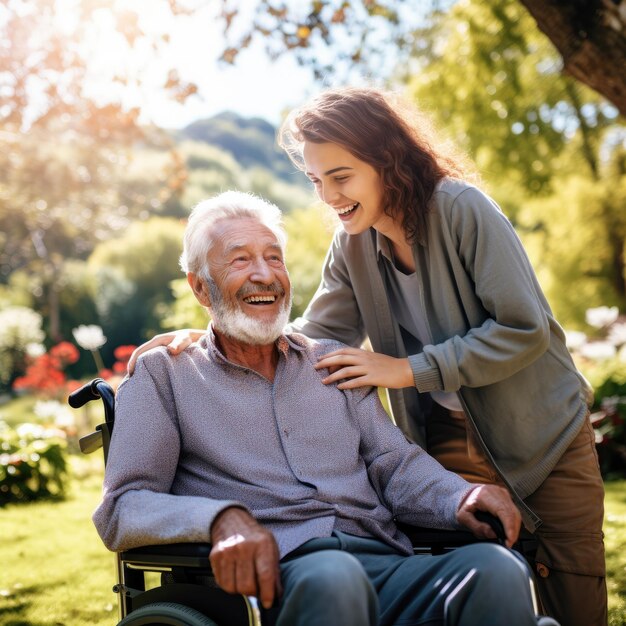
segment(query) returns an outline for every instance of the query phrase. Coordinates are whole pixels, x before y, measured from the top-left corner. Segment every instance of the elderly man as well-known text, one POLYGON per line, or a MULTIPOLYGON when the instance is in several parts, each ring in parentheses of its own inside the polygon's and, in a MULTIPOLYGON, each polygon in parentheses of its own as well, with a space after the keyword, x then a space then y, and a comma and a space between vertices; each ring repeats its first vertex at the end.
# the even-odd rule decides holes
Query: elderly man
POLYGON ((492 531, 474 517, 475 510, 490 511, 503 521, 509 546, 517 539, 521 519, 507 492, 497 486, 472 485, 446 470, 402 434, 387 417, 374 390, 343 390, 322 384, 324 373, 315 367, 320 356, 337 348, 337 342, 311 340, 297 334, 282 334, 290 313, 291 291, 283 257, 285 238, 278 209, 256 197, 231 191, 197 205, 188 221, 181 264, 196 298, 212 315, 211 327, 202 341, 175 357, 160 347, 140 357, 133 377, 125 380, 118 390, 116 425, 111 442, 103 499, 93 519, 106 546, 115 551, 152 543, 212 542, 210 559, 218 584, 227 591, 257 596, 264 607, 279 605, 279 625, 313 624, 366 626, 376 624, 434 624, 531 626, 535 622, 525 568, 507 549, 487 543, 468 546, 442 556, 413 555, 409 540, 396 526, 396 521, 441 528, 467 527, 485 537, 492 531))

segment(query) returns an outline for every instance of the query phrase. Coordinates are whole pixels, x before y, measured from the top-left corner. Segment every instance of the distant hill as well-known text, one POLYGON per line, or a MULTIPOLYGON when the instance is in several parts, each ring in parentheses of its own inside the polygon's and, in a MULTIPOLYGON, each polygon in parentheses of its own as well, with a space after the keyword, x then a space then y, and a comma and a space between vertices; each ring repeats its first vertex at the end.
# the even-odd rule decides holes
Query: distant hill
POLYGON ((277 146, 275 138, 276 130, 270 123, 260 118, 244 118, 233 112, 224 112, 210 118, 196 121, 178 131, 179 138, 207 143, 218 147, 230 153, 242 167, 247 168, 258 166, 269 170, 276 176, 292 184, 305 185, 304 177, 298 174, 296 169, 284 152, 277 146))

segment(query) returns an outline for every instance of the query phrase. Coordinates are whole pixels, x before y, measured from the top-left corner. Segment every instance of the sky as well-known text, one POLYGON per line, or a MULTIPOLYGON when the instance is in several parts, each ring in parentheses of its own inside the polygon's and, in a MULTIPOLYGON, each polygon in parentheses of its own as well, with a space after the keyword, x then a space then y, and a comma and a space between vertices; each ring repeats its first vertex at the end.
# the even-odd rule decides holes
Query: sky
MULTIPOLYGON (((270 60, 263 49, 263 41, 253 41, 251 47, 241 52, 232 66, 217 62, 225 42, 216 14, 222 0, 211 0, 206 7, 192 16, 179 16, 173 19, 162 0, 130 0, 128 6, 139 13, 139 25, 146 33, 166 33, 169 38, 167 48, 160 51, 143 44, 135 45, 130 56, 110 11, 103 11, 89 40, 92 72, 94 76, 90 94, 107 99, 116 92, 111 79, 123 67, 126 73, 141 77, 142 90, 125 88, 125 93, 118 95, 130 105, 139 104, 143 112, 142 120, 166 128, 181 127, 197 119, 209 117, 225 110, 234 111, 246 117, 262 117, 275 125, 279 124, 285 112, 307 100, 323 86, 331 86, 337 78, 329 77, 320 83, 314 80, 311 70, 298 64, 292 55, 285 55, 276 61, 270 60), (165 67, 176 67, 182 80, 199 85, 199 95, 191 97, 182 105, 165 96, 160 88, 164 81, 165 67)), ((327 55, 324 60, 332 60, 331 51, 319 50, 320 55, 327 55)), ((240 11, 255 4, 240 2, 240 11)), ((364 80, 353 74, 351 84, 364 80)), ((77 0, 57 0, 71 4, 77 0)), ((246 22, 245 17, 235 24, 246 22)))
POLYGON ((190 97, 183 106, 167 98, 158 98, 146 105, 144 109, 157 125, 168 127, 182 126, 198 118, 208 117, 224 110, 234 111, 246 117, 262 117, 274 124, 279 124, 283 111, 304 102, 316 89, 310 70, 299 66, 293 58, 286 56, 274 62, 269 59, 258 41, 249 49, 242 51, 234 66, 216 62, 224 40, 215 23, 208 19, 204 20, 179 18, 180 22, 172 33, 172 50, 173 58, 182 78, 199 84, 199 96, 190 97))
MULTIPOLYGON (((136 45, 131 56, 113 25, 111 14, 103 12, 90 39, 91 70, 94 78, 90 90, 92 96, 107 98, 116 90, 110 79, 122 66, 127 73, 141 77, 142 90, 125 88, 125 93, 118 95, 130 105, 140 104, 143 112, 143 120, 165 128, 181 127, 196 119, 209 117, 225 110, 234 111, 246 117, 262 117, 275 125, 279 124, 285 111, 306 101, 321 86, 313 80, 311 71, 298 65, 291 55, 287 55, 274 62, 265 54, 261 41, 253 42, 251 47, 241 52, 233 66, 217 62, 225 41, 219 23, 209 8, 193 16, 179 16, 174 19, 156 3, 139 12, 141 29, 150 33, 166 32, 170 39, 167 49, 157 52, 148 46, 136 45), (182 80, 196 83, 199 87, 199 95, 191 97, 182 105, 164 95, 159 87, 164 83, 164 67, 176 67, 182 80)), ((150 0, 133 0, 132 7, 144 5, 150 0)))

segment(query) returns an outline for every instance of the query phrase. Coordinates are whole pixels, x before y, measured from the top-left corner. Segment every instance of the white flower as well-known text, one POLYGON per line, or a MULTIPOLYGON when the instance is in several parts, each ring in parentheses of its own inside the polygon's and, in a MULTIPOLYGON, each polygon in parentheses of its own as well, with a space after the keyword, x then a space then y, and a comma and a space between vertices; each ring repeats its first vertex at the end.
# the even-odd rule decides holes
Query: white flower
POLYGON ((22 423, 15 428, 16 432, 20 438, 28 438, 37 439, 43 437, 45 432, 42 426, 36 424, 28 423, 22 423))
POLYGON ((605 341, 596 341, 594 342, 590 342, 585 344, 580 348, 579 353, 582 357, 592 360, 604 360, 612 358, 616 355, 616 349, 614 345, 605 341))
POLYGON ((54 417, 60 410, 64 408, 59 401, 53 400, 47 401, 37 401, 33 409, 35 414, 39 417, 44 419, 54 417))
POLYGON ((53 420, 56 426, 60 428, 69 427, 74 425, 74 417, 71 411, 63 404, 55 400, 51 400, 49 401, 38 401, 34 407, 34 413, 39 417, 43 419, 53 420))
POLYGON ((54 423, 57 428, 63 429, 72 428, 75 424, 74 416, 72 412, 64 409, 62 412, 57 413, 54 420, 54 423))
POLYGON ((566 340, 566 344, 569 349, 573 351, 581 348, 585 344, 587 337, 585 333, 578 331, 569 331, 565 331, 566 340))
POLYGON ((0 313, 0 347, 3 348, 17 349, 23 351, 28 344, 33 343, 40 343, 44 338, 44 333, 41 327, 42 323, 42 319, 41 315, 26 307, 14 306, 3 309, 0 313))
POLYGON ((72 331, 74 338, 81 348, 92 351, 96 350, 106 343, 107 339, 103 334, 102 327, 95 325, 80 325, 72 331))
POLYGON ((618 307, 610 307, 602 306, 600 307, 587 309, 585 316, 588 324, 596 328, 603 328, 613 323, 617 320, 619 313, 618 307))
POLYGON ((46 350, 44 344, 32 342, 25 346, 25 350, 27 355, 32 358, 36 358, 45 354, 46 350))
POLYGON ((610 327, 607 338, 608 341, 617 347, 621 345, 626 344, 626 323, 615 323, 610 327))

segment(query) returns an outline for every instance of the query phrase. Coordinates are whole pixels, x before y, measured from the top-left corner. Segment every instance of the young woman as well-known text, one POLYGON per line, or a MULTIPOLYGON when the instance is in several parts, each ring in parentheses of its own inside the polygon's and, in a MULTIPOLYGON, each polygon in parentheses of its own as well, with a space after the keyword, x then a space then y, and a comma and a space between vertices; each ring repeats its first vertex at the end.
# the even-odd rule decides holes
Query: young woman
MULTIPOLYGON (((517 235, 494 201, 465 180, 460 163, 438 152, 423 124, 400 110, 391 95, 369 89, 328 90, 292 113, 281 128, 280 143, 313 183, 319 197, 336 212, 341 222, 325 261, 321 284, 303 317, 294 321, 290 329, 315 338, 332 337, 350 346, 325 356, 317 365, 329 372, 323 381, 345 389, 369 384, 388 388, 395 423, 447 467, 473 481, 503 484, 510 490, 523 515, 527 541, 522 547, 536 569, 543 610, 566 626, 603 626, 607 621, 603 537, 603 490, 588 412, 591 390, 577 371, 566 348, 563 332, 555 320, 517 235), (374 352, 358 349, 368 336, 374 352)), ((191 336, 185 335, 170 346, 173 351, 182 349, 191 336)), ((170 342, 172 335, 157 336, 146 347, 170 342)))

